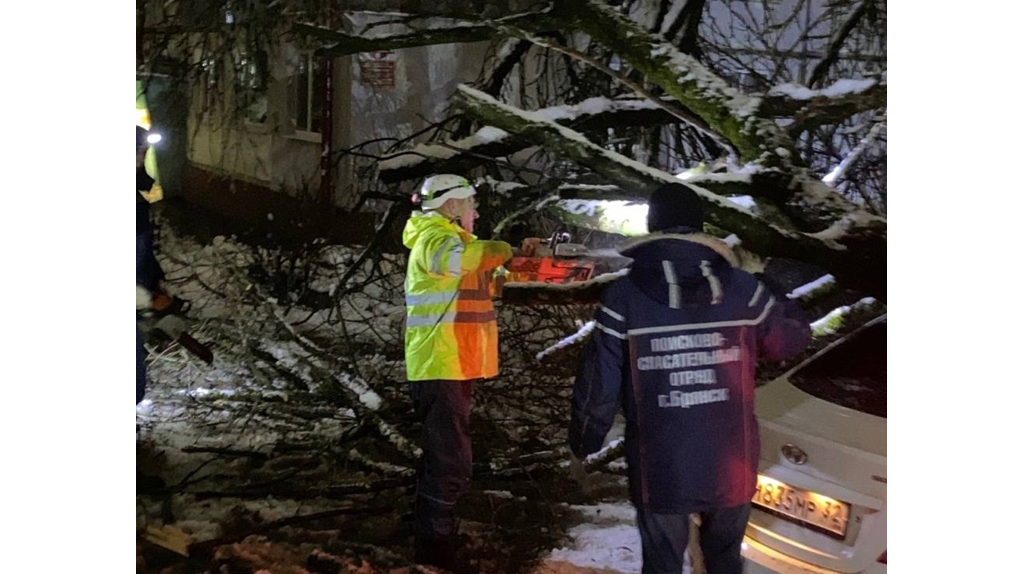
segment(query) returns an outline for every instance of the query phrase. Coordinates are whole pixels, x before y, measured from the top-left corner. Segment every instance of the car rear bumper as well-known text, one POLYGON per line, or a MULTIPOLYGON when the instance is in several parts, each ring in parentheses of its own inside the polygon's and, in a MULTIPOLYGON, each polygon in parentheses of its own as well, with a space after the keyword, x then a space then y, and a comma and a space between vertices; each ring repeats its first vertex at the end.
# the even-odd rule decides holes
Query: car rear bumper
MULTIPOLYGON (((836 571, 818 567, 778 552, 748 537, 744 537, 742 554, 745 559, 743 574, 841 574, 836 571)), ((886 564, 875 563, 870 567, 860 574, 885 574, 887 569, 886 564)))

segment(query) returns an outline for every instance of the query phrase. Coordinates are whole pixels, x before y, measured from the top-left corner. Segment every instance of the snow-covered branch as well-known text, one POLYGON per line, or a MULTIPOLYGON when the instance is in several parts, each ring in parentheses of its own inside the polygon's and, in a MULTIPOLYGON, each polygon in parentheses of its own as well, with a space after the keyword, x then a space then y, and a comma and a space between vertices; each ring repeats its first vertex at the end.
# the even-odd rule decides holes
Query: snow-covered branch
MULTIPOLYGON (((861 210, 852 210, 839 220, 829 224, 827 219, 823 219, 825 229, 815 234, 801 233, 774 225, 741 206, 698 186, 690 185, 704 201, 708 222, 735 233, 749 249, 766 256, 794 258, 820 265, 853 286, 884 298, 886 249, 885 238, 886 221, 861 210), (881 275, 865 272, 865 258, 873 268, 882 267, 881 275)), ((467 113, 488 124, 526 138, 603 176, 611 182, 643 199, 659 186, 669 182, 678 183, 678 178, 596 145, 579 133, 535 114, 501 103, 484 93, 466 86, 459 86, 457 102, 467 113)), ((806 213, 813 215, 836 193, 820 181, 807 179, 801 193, 793 196, 806 213)))
POLYGON ((860 157, 871 147, 886 128, 887 122, 883 120, 874 125, 864 139, 860 141, 847 157, 843 159, 839 165, 823 178, 823 182, 835 187, 842 181, 850 167, 857 162, 860 157))
MULTIPOLYGON (((394 154, 379 164, 381 181, 392 183, 425 176, 434 173, 460 173, 478 166, 489 158, 508 156, 532 145, 530 141, 524 138, 510 137, 500 130, 486 127, 461 140, 430 144, 421 144, 410 150, 394 154)), ((567 125, 585 133, 604 133, 610 127, 660 125, 670 123, 678 120, 649 100, 637 99, 612 100, 604 97, 595 97, 574 105, 555 106, 538 110, 534 113, 563 125, 567 125)))
POLYGON ((794 121, 787 129, 792 136, 822 125, 838 123, 858 113, 885 108, 887 104, 887 83, 875 79, 844 79, 836 82, 828 88, 815 90, 793 84, 785 84, 772 88, 764 98, 758 114, 768 117, 792 117, 794 121))
POLYGON ((664 110, 671 115, 712 139, 723 148, 731 151, 731 142, 713 130, 705 120, 687 109, 677 101, 662 98, 650 91, 640 83, 631 79, 626 75, 614 70, 586 54, 567 46, 563 46, 524 31, 507 27, 512 33, 529 40, 538 45, 566 55, 585 63, 607 75, 664 110))
POLYGON ((659 36, 651 34, 631 20, 619 14, 611 8, 592 0, 577 2, 561 0, 555 2, 554 16, 587 33, 600 43, 618 54, 644 75, 646 80, 661 87, 668 94, 707 123, 711 130, 722 135, 736 147, 742 162, 756 161, 768 167, 790 167, 797 160, 792 142, 785 133, 772 123, 756 116, 759 99, 745 96, 707 69, 695 59, 685 54, 659 36))

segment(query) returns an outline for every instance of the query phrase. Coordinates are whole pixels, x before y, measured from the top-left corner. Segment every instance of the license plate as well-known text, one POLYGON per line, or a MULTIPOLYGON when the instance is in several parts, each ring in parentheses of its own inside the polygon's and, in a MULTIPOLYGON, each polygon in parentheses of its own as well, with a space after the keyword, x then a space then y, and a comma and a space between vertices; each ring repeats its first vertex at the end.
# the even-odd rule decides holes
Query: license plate
POLYGON ((812 492, 793 487, 774 479, 759 474, 756 491, 752 500, 753 504, 766 509, 798 523, 822 530, 840 538, 845 536, 850 510, 850 504, 812 492))

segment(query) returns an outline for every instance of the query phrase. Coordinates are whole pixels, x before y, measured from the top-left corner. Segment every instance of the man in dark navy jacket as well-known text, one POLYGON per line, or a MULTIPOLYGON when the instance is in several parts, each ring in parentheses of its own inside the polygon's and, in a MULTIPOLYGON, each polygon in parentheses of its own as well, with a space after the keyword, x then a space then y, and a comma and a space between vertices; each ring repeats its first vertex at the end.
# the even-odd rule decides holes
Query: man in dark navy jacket
POLYGON ((599 450, 621 404, 626 420, 626 445, 631 499, 635 505, 643 550, 643 574, 681 572, 688 538, 690 513, 699 513, 701 548, 709 574, 742 572, 741 545, 756 484, 760 442, 754 406, 756 364, 759 358, 778 362, 799 353, 810 341, 810 330, 803 313, 782 294, 773 294, 764 281, 738 268, 737 258, 724 242, 703 234, 703 211, 696 193, 682 184, 669 184, 654 192, 649 201, 648 227, 652 234, 621 250, 634 261, 628 275, 608 285, 596 315, 596 328, 579 367, 574 388, 569 438, 574 456, 581 459, 599 450))

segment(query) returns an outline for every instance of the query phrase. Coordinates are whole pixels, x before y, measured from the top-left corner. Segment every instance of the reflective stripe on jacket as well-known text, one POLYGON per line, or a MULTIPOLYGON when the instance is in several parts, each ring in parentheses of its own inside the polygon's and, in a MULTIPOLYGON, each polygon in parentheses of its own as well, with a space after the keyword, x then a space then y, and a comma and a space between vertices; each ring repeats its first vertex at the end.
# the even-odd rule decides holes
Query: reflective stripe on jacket
POLYGON ((760 280, 736 267, 735 258, 727 244, 699 233, 650 235, 621 252, 634 260, 628 275, 608 285, 595 316, 596 328, 579 365, 573 396, 568 443, 579 459, 599 450, 620 406, 626 419, 625 448, 629 469, 630 493, 635 504, 655 513, 684 513, 737 506, 750 501, 755 491, 761 439, 755 412, 755 371, 758 359, 777 361, 797 355, 811 340, 807 319, 796 305, 782 297, 778 300, 760 280))
POLYGON ((403 242, 410 250, 405 286, 407 313, 405 344, 407 377, 409 381, 430 380, 464 380, 493 377, 498 373, 498 341, 496 316, 491 297, 491 278, 493 271, 512 256, 511 246, 505 242, 480 240, 436 212, 415 212, 409 220, 403 232, 403 242))

